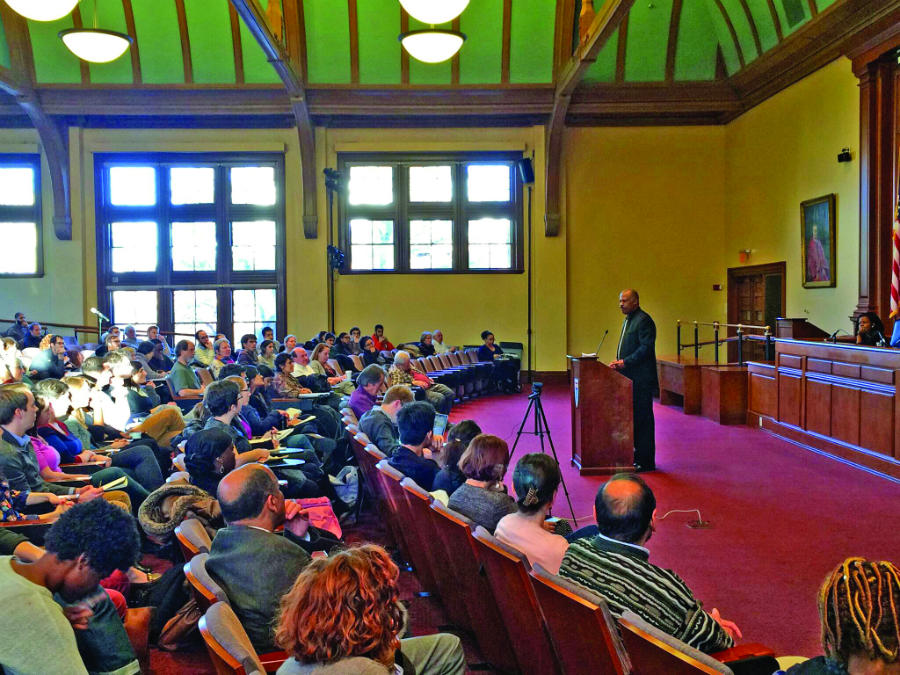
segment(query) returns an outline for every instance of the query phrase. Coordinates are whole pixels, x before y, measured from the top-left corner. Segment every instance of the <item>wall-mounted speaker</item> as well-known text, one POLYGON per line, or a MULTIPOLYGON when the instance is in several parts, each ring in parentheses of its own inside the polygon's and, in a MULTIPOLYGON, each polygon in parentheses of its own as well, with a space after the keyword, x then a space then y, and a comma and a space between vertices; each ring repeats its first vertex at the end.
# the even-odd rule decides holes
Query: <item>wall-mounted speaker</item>
POLYGON ((520 180, 525 185, 530 185, 534 183, 535 179, 532 161, 530 158, 524 157, 516 160, 516 164, 520 180))

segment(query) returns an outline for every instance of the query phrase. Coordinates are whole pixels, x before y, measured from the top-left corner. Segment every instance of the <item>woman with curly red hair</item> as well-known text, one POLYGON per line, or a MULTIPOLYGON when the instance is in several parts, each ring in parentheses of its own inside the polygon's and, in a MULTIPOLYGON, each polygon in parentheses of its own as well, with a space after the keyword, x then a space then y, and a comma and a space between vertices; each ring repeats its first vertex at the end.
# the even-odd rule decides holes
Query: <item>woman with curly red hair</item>
POLYGON ((397 665, 408 662, 415 673, 453 674, 465 672, 465 660, 459 639, 447 633, 400 640, 399 635, 403 627, 403 610, 397 588, 398 569, 384 548, 369 544, 344 550, 329 557, 313 560, 298 577, 290 592, 282 598, 280 618, 276 630, 275 642, 294 658, 287 660, 278 670, 278 675, 324 675, 344 673, 380 675, 397 673, 397 665))

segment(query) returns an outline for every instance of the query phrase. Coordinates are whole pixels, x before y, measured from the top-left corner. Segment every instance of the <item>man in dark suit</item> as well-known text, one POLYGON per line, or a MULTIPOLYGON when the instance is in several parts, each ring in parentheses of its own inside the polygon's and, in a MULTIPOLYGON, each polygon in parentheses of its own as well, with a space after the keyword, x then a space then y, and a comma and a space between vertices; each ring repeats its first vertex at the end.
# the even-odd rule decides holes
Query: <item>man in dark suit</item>
POLYGON ((655 424, 653 412, 653 394, 658 385, 655 351, 656 327, 651 317, 640 308, 638 291, 626 288, 619 296, 619 306, 625 318, 617 349, 616 360, 609 365, 633 381, 633 416, 635 455, 635 467, 637 471, 655 471, 655 424))

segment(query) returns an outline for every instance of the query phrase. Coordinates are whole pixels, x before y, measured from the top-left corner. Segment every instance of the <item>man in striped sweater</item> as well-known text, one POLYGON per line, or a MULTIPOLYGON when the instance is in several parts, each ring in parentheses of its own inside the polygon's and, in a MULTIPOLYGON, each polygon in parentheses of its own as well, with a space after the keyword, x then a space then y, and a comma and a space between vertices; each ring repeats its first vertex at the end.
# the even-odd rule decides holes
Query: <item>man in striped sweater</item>
POLYGON ((619 473, 601 487, 595 499, 595 515, 600 534, 576 540, 571 543, 563 559, 559 574, 600 594, 606 599, 612 612, 618 614, 628 608, 659 629, 706 653, 710 653, 733 647, 733 637, 742 637, 737 625, 722 618, 715 608, 709 613, 705 612, 684 581, 672 571, 661 568, 649 563, 649 551, 644 546, 655 530, 656 501, 652 491, 640 477, 619 473))

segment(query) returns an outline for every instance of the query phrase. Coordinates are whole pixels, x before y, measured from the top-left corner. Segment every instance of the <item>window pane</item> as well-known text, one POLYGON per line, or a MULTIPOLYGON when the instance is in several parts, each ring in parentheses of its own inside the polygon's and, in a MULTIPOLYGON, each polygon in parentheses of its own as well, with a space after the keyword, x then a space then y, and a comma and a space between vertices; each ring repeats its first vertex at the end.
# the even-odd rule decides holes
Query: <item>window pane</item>
POLYGON ((215 174, 214 168, 209 167, 172 167, 170 171, 170 185, 171 201, 172 205, 191 204, 205 204, 214 202, 215 174))
POLYGON ((411 166, 409 170, 410 202, 450 202, 452 198, 452 174, 450 166, 411 166))
POLYGON ((158 323, 157 291, 114 291, 112 294, 113 298, 112 317, 116 324, 120 326, 133 325, 136 329, 139 339, 145 339, 147 326, 158 323))
POLYGON ((186 291, 173 291, 173 304, 175 323, 175 332, 182 335, 176 335, 176 341, 193 335, 198 329, 203 329, 214 337, 218 307, 217 306, 217 293, 213 290, 203 290, 197 291, 190 290, 186 291))
POLYGON ((467 168, 467 197, 470 202, 482 202, 486 201, 501 202, 510 202, 511 187, 510 183, 511 171, 509 165, 469 164, 467 168))
POLYGON ((385 205, 393 203, 393 166, 354 166, 350 168, 349 193, 349 203, 355 205, 363 204, 374 205, 385 205))
POLYGON ((157 226, 156 222, 140 221, 138 222, 117 222, 111 223, 112 256, 112 270, 117 273, 138 272, 148 272, 157 270, 157 226))
POLYGON ((232 266, 234 271, 267 270, 275 270, 275 223, 271 221, 232 222, 232 266))
POLYGON ((415 269, 447 269, 452 268, 452 220, 412 220, 410 224, 410 268, 415 269))
POLYGON ((394 269, 394 221, 375 221, 364 219, 353 219, 350 223, 351 245, 351 269, 358 270, 387 270, 394 269))
POLYGON ((0 274, 37 274, 37 228, 35 222, 0 222, 0 242, 3 242, 2 251, 0 255, 0 274))
POLYGON ((242 335, 249 334, 259 335, 261 328, 266 325, 276 325, 276 289, 256 289, 254 290, 233 290, 233 330, 234 342, 239 345, 239 340, 242 335))
POLYGON ((215 270, 216 262, 216 249, 215 222, 173 222, 171 225, 172 269, 176 271, 210 271, 215 270))
POLYGON ((276 195, 275 172, 273 167, 235 167, 230 170, 231 186, 231 203, 236 204, 274 205, 276 201, 276 195))
POLYGON ((124 206, 148 206, 156 204, 156 169, 152 167, 110 167, 110 204, 124 206))
POLYGON ((27 167, 0 168, 0 205, 33 206, 35 201, 34 169, 27 167))
POLYGON ((469 269, 509 269, 511 265, 511 221, 507 219, 482 218, 477 220, 469 221, 468 227, 469 253, 469 269))

